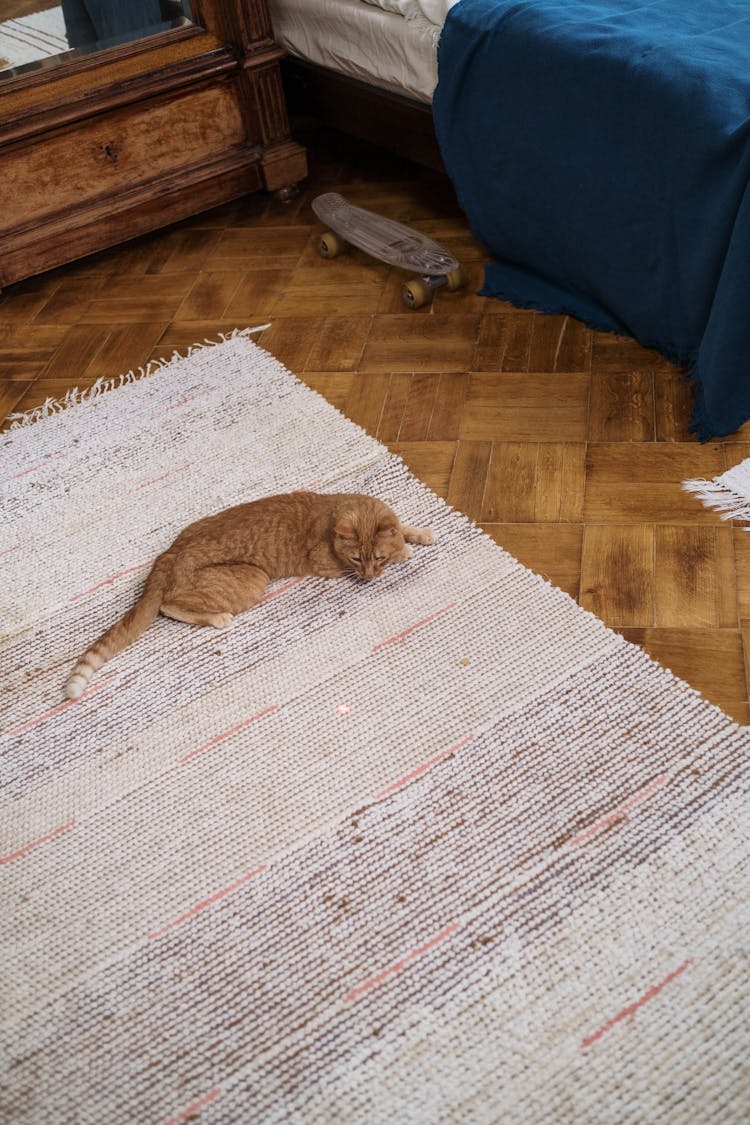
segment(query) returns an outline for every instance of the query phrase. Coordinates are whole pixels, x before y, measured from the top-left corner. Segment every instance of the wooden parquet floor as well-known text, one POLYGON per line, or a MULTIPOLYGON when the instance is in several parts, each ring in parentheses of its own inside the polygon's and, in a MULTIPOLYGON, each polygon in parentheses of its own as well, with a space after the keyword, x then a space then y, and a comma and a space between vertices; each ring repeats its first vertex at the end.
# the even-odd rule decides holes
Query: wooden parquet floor
POLYGON ((495 540, 647 651, 742 723, 749 722, 746 650, 750 652, 750 535, 706 510, 680 488, 683 478, 712 476, 750 455, 750 428, 720 442, 698 445, 689 433, 690 394, 685 379, 668 362, 629 339, 593 332, 571 318, 543 315, 477 296, 485 254, 471 236, 445 178, 382 154, 320 133, 309 134, 311 177, 291 205, 257 195, 14 287, 0 297, 0 418, 64 395, 69 386, 84 386, 236 327, 272 323, 258 340, 312 387, 406 460, 418 477, 487 530, 495 540), (315 193, 332 190, 437 237, 465 263, 472 285, 460 293, 439 292, 431 308, 410 313, 400 302, 401 274, 356 254, 326 262, 315 253, 319 226, 309 206, 315 193))

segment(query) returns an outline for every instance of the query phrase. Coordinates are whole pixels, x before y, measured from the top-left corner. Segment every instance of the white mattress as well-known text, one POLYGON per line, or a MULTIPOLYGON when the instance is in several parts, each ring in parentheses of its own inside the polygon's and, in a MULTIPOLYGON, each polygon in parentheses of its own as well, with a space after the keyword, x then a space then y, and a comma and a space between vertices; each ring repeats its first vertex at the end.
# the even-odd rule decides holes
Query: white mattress
POLYGON ((410 18, 359 0, 270 0, 269 4, 276 40, 293 55, 378 86, 429 103, 437 82, 437 43, 441 28, 430 20, 417 16, 410 18))

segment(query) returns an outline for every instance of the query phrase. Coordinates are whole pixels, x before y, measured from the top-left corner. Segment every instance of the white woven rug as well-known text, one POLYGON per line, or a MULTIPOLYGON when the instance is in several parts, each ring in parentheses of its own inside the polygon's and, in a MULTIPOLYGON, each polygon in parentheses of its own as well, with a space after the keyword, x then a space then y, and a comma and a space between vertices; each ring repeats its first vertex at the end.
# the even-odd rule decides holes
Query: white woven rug
POLYGON ((747 1013, 750 1009, 747 780, 750 735, 560 592, 527 571, 412 477, 401 462, 299 382, 242 334, 0 436, 2 603, 2 758, 0 1087, 6 1121, 105 1124, 182 1122, 190 1116, 221 1123, 646 1122, 741 1122, 750 1114, 747 1013), (362 490, 382 496, 408 522, 434 527, 437 543, 369 585, 351 580, 286 582, 224 634, 162 620, 102 671, 80 703, 65 703, 61 687, 72 661, 134 598, 148 563, 189 520, 244 499, 312 485, 321 490, 362 490))
POLYGON ((711 479, 691 479, 683 482, 683 487, 686 491, 694 493, 704 506, 719 512, 723 520, 740 520, 750 524, 750 457, 723 473, 711 479))

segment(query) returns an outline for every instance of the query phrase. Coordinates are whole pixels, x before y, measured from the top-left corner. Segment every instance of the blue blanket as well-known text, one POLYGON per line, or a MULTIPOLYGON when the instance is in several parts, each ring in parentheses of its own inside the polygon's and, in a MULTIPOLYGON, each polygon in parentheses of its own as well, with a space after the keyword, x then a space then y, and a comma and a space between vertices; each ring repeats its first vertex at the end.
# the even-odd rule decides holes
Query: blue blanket
POLYGON ((701 440, 733 432, 750 417, 750 0, 462 0, 450 12, 439 43, 439 79, 432 107, 444 160, 475 235, 497 260, 488 267, 483 293, 545 311, 570 313, 594 327, 630 334, 688 369, 696 388, 693 427, 701 440))

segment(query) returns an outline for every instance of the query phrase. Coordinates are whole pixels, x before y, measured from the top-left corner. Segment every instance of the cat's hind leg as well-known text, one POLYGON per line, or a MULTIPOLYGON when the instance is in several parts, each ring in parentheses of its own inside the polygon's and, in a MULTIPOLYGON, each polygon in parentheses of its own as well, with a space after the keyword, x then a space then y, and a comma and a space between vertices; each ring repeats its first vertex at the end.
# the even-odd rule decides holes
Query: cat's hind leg
POLYGON ((160 608, 162 615, 187 623, 225 628, 230 625, 235 614, 242 612, 262 599, 269 580, 265 572, 258 567, 247 564, 229 564, 205 567, 198 571, 189 583, 182 587, 173 588, 160 608))
POLYGON ((233 615, 228 612, 214 612, 204 609, 193 609, 183 603, 168 602, 162 605, 160 612, 163 616, 186 623, 213 627, 219 629, 227 628, 233 621, 233 615))
POLYGON ((422 545, 432 545, 434 542, 434 535, 430 529, 425 529, 417 528, 401 524, 401 531, 406 542, 422 545))

